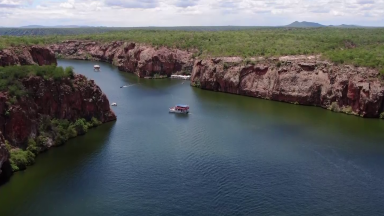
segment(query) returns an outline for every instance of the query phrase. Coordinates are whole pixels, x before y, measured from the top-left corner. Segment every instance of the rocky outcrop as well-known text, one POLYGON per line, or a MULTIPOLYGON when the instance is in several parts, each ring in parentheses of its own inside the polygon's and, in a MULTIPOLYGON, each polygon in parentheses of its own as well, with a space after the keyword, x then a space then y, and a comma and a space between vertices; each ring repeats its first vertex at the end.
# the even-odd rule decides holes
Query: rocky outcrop
POLYGON ((344 65, 336 65, 329 62, 320 60, 320 56, 288 56, 275 59, 265 59, 261 58, 244 60, 240 58, 216 58, 212 59, 195 61, 190 84, 205 89, 267 99, 298 104, 316 106, 357 115, 364 117, 378 117, 384 110, 384 86, 383 81, 379 77, 379 72, 374 69, 344 65))
POLYGON ((44 115, 59 119, 65 119, 72 121, 82 118, 90 120, 94 117, 103 123, 117 119, 110 107, 109 100, 99 87, 95 84, 93 80, 88 80, 84 75, 75 75, 74 79, 66 78, 60 81, 55 81, 52 79, 46 79, 36 76, 23 79, 22 82, 24 86, 29 93, 28 96, 20 98, 16 104, 10 105, 7 94, 0 94, 0 124, 0 128, 4 135, 5 139, 9 141, 14 145, 21 145, 27 142, 28 138, 37 134, 39 119, 40 116, 44 115))
POLYGON ((57 61, 55 57, 54 52, 50 49, 45 47, 37 46, 32 46, 28 47, 16 47, 0 50, 0 66, 5 67, 3 66, 20 65, 46 65, 57 64, 57 61))
POLYGON ((134 73, 140 77, 150 77, 157 75, 170 76, 171 74, 184 73, 190 73, 193 65, 192 53, 176 49, 172 49, 163 47, 157 49, 153 47, 141 44, 118 41, 109 43, 102 43, 86 41, 65 41, 61 43, 52 45, 49 47, 59 56, 70 59, 89 60, 96 60, 111 63, 116 66, 122 71, 134 73))

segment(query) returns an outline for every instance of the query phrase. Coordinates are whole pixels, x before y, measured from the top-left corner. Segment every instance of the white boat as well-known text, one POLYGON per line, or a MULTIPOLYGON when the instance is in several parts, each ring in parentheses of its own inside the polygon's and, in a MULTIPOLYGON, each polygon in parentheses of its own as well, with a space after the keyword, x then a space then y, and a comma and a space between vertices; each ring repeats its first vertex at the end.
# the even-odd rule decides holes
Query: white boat
POLYGON ((173 107, 169 108, 169 112, 172 113, 188 114, 189 112, 189 107, 190 106, 186 105, 179 104, 173 107))
POLYGON ((112 103, 111 106, 117 106, 117 103, 112 103))
POLYGON ((98 65, 94 65, 94 71, 100 71, 100 66, 98 65))
POLYGON ((188 80, 192 77, 189 75, 171 75, 171 78, 175 79, 179 79, 188 80))

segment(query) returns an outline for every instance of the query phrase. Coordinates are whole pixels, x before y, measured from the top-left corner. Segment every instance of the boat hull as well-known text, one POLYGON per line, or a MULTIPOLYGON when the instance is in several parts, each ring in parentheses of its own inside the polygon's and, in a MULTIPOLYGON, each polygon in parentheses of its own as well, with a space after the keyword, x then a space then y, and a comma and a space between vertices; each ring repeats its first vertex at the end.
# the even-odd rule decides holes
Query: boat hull
POLYGON ((184 111, 176 110, 172 108, 170 108, 169 111, 169 113, 186 114, 190 113, 189 112, 188 110, 184 111))

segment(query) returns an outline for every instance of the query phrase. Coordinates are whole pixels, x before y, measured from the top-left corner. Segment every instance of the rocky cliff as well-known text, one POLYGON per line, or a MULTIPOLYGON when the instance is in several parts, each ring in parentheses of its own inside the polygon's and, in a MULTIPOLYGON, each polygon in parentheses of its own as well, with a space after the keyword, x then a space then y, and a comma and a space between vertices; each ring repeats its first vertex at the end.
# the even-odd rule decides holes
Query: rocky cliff
MULTIPOLYGON (((25 68, 6 70, 9 66, 2 70, 2 79, 0 95, 0 182, 6 174, 7 176, 16 170, 24 169, 26 165, 33 163, 35 155, 53 146, 62 144, 66 139, 85 133, 87 128, 116 119, 114 112, 110 109, 110 105, 107 97, 95 83, 82 75, 77 75, 70 71, 58 70, 53 66, 40 70, 36 68, 25 68), (37 70, 36 75, 31 75, 31 70, 37 70), (14 72, 19 73, 14 76, 14 72), (63 73, 58 75, 54 73, 63 73)), ((57 64, 53 51, 48 48, 34 46, 30 47, 17 47, 4 50, 0 50, 0 66, 25 65, 46 65, 57 64)))
POLYGON ((9 106, 9 99, 7 94, 0 94, 0 111, 3 115, 0 118, 0 127, 3 132, 5 139, 16 145, 20 145, 27 142, 29 137, 37 134, 39 116, 44 115, 59 119, 65 119, 72 121, 82 118, 90 120, 94 117, 103 123, 117 119, 110 107, 109 102, 105 94, 103 94, 100 88, 95 84, 93 80, 88 80, 84 75, 75 75, 74 79, 66 78, 60 81, 55 81, 52 79, 46 79, 36 76, 26 78, 22 80, 23 85, 29 93, 28 96, 23 97, 14 104, 9 106))
POLYGON ((140 77, 151 77, 157 75, 169 76, 175 73, 190 73, 193 64, 192 53, 176 49, 172 49, 163 47, 157 49, 153 47, 140 44, 119 41, 108 43, 102 43, 86 41, 65 41, 61 43, 52 45, 49 47, 60 57, 71 59, 88 60, 96 60, 111 63, 116 66, 122 71, 134 73, 140 77))
POLYGON ((272 59, 267 59, 261 58, 244 60, 240 58, 217 58, 195 61, 192 74, 191 84, 204 89, 224 92, 304 105, 311 105, 365 117, 378 117, 384 110, 384 86, 383 81, 379 76, 379 72, 373 69, 343 65, 338 65, 325 61, 320 60, 319 56, 288 56, 272 59))
POLYGON ((32 65, 36 64, 41 66, 42 65, 46 65, 57 64, 57 61, 53 52, 53 51, 45 47, 39 46, 25 46, 23 47, 15 47, 7 49, 0 50, 0 66, 5 67, 3 66, 20 65, 32 65))
MULTIPOLYGON (((56 125, 48 125, 44 132, 41 127, 44 123, 43 118, 68 120, 68 123, 75 122, 80 119, 84 119, 88 127, 97 126, 90 123, 95 121, 102 123, 112 121, 116 119, 114 112, 110 109, 110 105, 107 97, 95 83, 82 75, 76 75, 59 80, 47 79, 37 76, 32 76, 22 79, 21 82, 28 94, 21 97, 16 101, 9 96, 8 92, 4 92, 0 93, 0 134, 2 133, 0 141, 7 140, 12 151, 19 151, 15 154, 21 155, 20 151, 27 150, 31 147, 30 140, 35 140, 38 146, 32 146, 37 149, 36 151, 30 150, 33 155, 31 161, 37 153, 44 151, 55 145, 60 145, 69 138, 85 132, 83 131, 76 131, 79 125, 74 124, 75 135, 69 135, 69 129, 56 125)), ((0 142, 0 165, 9 160, 9 153, 3 144, 5 142, 0 142)), ((11 161, 11 165, 16 163, 14 170, 24 169, 30 162, 11 161)))

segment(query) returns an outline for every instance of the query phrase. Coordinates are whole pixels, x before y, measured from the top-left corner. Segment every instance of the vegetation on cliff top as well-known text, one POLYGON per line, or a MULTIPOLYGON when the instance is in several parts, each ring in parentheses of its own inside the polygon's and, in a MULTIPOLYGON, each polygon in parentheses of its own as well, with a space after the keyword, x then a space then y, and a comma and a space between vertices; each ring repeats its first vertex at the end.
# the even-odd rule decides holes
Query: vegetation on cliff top
POLYGON ((58 146, 62 145, 69 139, 87 133, 89 128, 95 127, 100 125, 101 123, 97 118, 93 118, 88 122, 84 119, 79 119, 74 122, 69 122, 68 120, 58 119, 51 119, 47 116, 43 116, 40 121, 40 126, 38 131, 38 135, 34 138, 30 138, 26 145, 27 147, 23 149, 18 148, 12 149, 12 147, 7 141, 6 145, 10 153, 10 160, 11 167, 14 172, 25 169, 27 165, 28 166, 33 164, 35 159, 36 155, 46 150, 52 146, 58 146))
POLYGON ((51 44, 73 39, 106 42, 119 40, 143 43, 152 45, 157 47, 164 46, 177 48, 194 51, 196 56, 202 57, 213 56, 239 56, 243 57, 264 56, 276 56, 306 54, 321 54, 326 58, 341 64, 346 63, 377 68, 381 69, 384 74, 384 28, 357 28, 353 29, 333 28, 311 28, 307 29, 299 28, 262 28, 258 29, 254 29, 234 31, 182 31, 160 30, 144 30, 116 31, 97 34, 75 35, 60 36, 56 35, 46 36, 0 37, 0 49, 11 46, 39 44, 51 44))
POLYGON ((74 72, 72 67, 62 68, 64 67, 58 67, 54 65, 48 66, 42 66, 33 65, 29 66, 16 66, 0 67, 0 91, 8 92, 11 103, 15 98, 18 99, 22 96, 27 94, 26 90, 21 81, 24 78, 30 76, 39 76, 45 78, 43 79, 48 79, 52 78, 56 80, 60 80, 68 77, 73 78, 74 72))

